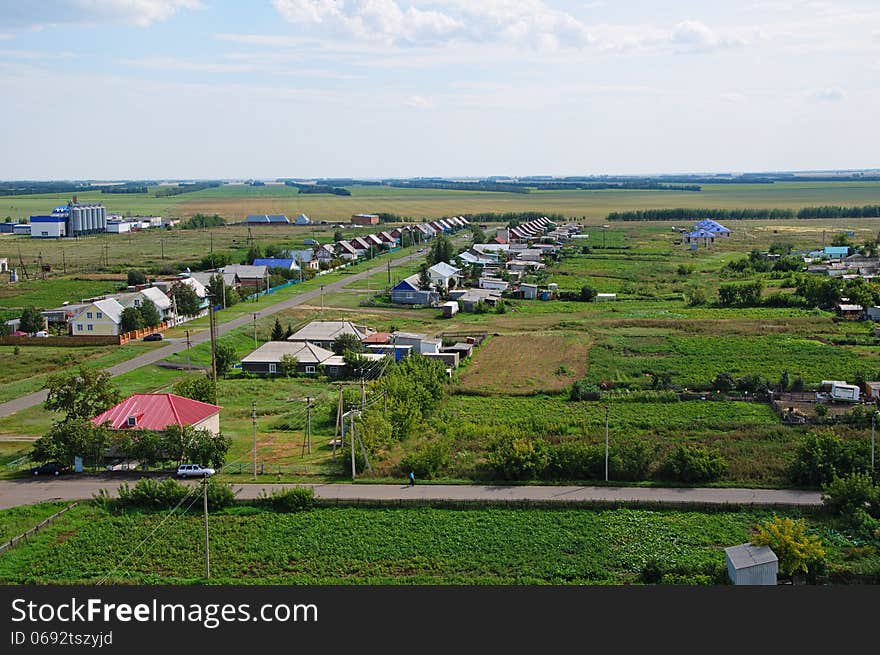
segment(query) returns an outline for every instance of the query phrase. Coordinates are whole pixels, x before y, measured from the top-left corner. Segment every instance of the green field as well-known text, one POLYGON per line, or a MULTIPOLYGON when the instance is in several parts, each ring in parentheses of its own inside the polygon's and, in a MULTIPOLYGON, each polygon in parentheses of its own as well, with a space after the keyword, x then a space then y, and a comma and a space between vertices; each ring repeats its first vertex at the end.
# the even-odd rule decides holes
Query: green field
MULTIPOLYGON (((671 584, 725 584, 724 546, 746 542, 751 528, 771 515, 757 510, 703 513, 678 511, 553 509, 381 509, 325 508, 301 514, 279 514, 250 507, 236 507, 211 515, 211 583, 226 584, 634 584, 646 562, 655 561, 671 584)), ((202 520, 197 513, 171 518, 138 552, 119 566, 137 543, 148 536, 165 515, 136 512, 113 515, 92 505, 80 505, 29 541, 0 558, 0 584, 93 584, 105 578, 119 584, 188 584, 200 582, 202 520)), ((859 548, 824 520, 808 517, 809 526, 826 544, 829 575, 878 574, 880 563, 872 548, 859 548)))

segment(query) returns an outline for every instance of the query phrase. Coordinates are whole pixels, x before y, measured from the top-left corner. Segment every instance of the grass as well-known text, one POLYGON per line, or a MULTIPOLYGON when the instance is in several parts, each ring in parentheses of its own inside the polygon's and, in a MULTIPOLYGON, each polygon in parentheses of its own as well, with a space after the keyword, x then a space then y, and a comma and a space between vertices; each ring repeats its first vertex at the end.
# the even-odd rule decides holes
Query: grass
POLYGON ((41 503, 36 505, 25 505, 4 510, 0 510, 0 543, 5 543, 10 539, 21 534, 69 504, 67 501, 41 503))
MULTIPOLYGON (((703 513, 678 511, 552 509, 383 509, 325 508, 299 514, 280 514, 247 507, 236 507, 211 515, 212 583, 259 584, 623 584, 638 582, 638 573, 649 560, 657 561, 663 571, 683 573, 676 583, 710 583, 705 571, 724 580, 724 546, 745 542, 753 525, 771 515, 761 510, 703 513)), ((0 584, 93 584, 110 574, 136 544, 149 535, 165 515, 136 512, 112 515, 97 507, 83 503, 29 541, 0 558, 0 584)), ((201 516, 194 512, 168 521, 143 549, 112 574, 110 582, 126 584, 188 584, 201 582, 201 516)), ((873 549, 859 549, 824 520, 808 516, 809 528, 824 540, 832 571, 876 574, 880 563, 873 549)))
POLYGON ((587 355, 591 341, 586 334, 537 334, 500 336, 494 337, 477 349, 461 374, 458 389, 466 393, 524 395, 541 392, 558 391, 571 385, 573 381, 584 376, 587 370, 587 355))

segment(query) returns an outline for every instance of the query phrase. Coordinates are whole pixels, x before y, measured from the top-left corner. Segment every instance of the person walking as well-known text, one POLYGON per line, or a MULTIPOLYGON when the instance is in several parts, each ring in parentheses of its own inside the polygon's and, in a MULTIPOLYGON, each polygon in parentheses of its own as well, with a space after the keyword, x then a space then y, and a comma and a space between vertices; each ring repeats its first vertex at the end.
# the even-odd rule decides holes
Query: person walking
POLYGON ((415 485, 415 478, 414 471, 411 470, 409 474, 409 486, 411 487, 415 485))

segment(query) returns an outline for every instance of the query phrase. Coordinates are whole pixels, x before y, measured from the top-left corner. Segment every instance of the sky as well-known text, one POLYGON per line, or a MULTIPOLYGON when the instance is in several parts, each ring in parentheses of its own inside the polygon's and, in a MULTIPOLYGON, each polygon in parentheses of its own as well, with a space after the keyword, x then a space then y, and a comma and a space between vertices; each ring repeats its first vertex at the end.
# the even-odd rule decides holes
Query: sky
POLYGON ((617 0, 578 2, 571 0, 0 0, 0 179, 119 179, 591 175, 852 169, 880 167, 880 3, 876 0, 678 0, 617 0))

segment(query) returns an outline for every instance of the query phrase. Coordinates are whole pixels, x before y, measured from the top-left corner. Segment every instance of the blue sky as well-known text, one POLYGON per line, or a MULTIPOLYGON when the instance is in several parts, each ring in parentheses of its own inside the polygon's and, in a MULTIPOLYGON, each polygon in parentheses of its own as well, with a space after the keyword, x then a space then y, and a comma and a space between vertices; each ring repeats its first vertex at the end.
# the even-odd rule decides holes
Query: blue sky
POLYGON ((874 0, 663 1, 479 0, 3 0, 0 4, 1 179, 77 179, 259 177, 552 175, 872 168, 880 166, 880 5, 874 0))

